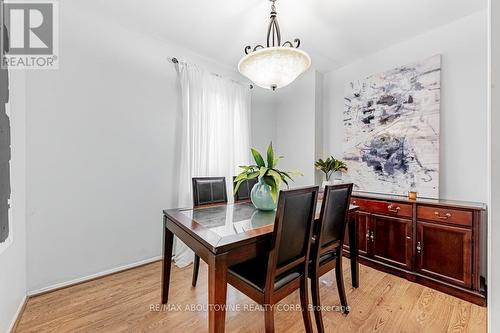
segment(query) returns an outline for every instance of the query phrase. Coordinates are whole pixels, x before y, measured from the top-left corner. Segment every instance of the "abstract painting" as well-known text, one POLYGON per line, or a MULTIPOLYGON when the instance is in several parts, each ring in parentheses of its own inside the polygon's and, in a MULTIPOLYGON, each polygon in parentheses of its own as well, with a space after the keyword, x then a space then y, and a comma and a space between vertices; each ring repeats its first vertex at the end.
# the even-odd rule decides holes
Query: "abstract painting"
POLYGON ((347 84, 345 92, 344 125, 344 157, 349 169, 345 176, 345 180, 353 182, 357 191, 404 195, 410 190, 417 191, 420 197, 439 198, 439 148, 440 126, 440 90, 441 56, 437 55, 423 61, 399 67, 347 84))

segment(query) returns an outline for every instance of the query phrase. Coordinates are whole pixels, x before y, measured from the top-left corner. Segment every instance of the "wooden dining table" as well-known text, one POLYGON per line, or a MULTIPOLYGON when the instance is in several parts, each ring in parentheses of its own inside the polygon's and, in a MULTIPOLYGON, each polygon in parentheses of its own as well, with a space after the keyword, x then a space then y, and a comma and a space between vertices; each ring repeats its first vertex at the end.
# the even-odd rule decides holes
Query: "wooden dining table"
MULTIPOLYGON (((273 232, 275 216, 275 211, 259 211, 250 203, 236 203, 197 208, 163 210, 163 255, 161 304, 167 304, 170 282, 174 234, 208 264, 208 307, 209 333, 221 333, 225 331, 225 321, 227 286, 227 268, 270 251, 271 237, 273 232)), ((357 235, 357 217, 358 207, 351 205, 349 211, 348 235, 349 239, 349 255, 351 262, 352 287, 357 288, 359 284, 359 272, 357 235)), ((316 217, 318 220, 321 205, 318 201, 316 217)))

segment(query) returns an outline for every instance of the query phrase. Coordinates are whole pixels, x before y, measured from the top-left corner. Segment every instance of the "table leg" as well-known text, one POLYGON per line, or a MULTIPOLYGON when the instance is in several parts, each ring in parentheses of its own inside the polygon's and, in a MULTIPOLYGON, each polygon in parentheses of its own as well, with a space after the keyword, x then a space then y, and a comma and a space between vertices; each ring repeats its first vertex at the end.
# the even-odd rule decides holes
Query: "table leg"
POLYGON ((351 266, 351 273, 352 285, 355 289, 359 287, 359 272, 358 249, 358 239, 357 235, 358 231, 358 213, 356 212, 349 215, 351 220, 348 225, 349 233, 349 246, 351 266))
POLYGON ((163 218, 163 254, 162 277, 162 284, 161 303, 165 305, 168 301, 168 298, 170 279, 172 259, 173 243, 173 234, 167 227, 167 218, 165 215, 163 218))
POLYGON ((224 333, 225 329, 226 295, 227 297, 227 269, 226 254, 210 256, 208 264, 209 268, 208 286, 209 290, 209 333, 224 333))

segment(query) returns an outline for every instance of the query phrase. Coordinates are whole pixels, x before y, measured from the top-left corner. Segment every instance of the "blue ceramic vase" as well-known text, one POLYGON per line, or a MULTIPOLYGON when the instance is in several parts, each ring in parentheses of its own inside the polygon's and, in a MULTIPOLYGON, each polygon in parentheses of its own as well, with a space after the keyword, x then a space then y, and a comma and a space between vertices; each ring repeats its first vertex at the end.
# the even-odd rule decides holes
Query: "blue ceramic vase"
POLYGON ((268 185, 260 178, 258 183, 254 186, 251 192, 251 200, 253 204, 256 208, 260 210, 267 211, 275 210, 277 206, 277 202, 274 202, 271 193, 271 187, 268 185))

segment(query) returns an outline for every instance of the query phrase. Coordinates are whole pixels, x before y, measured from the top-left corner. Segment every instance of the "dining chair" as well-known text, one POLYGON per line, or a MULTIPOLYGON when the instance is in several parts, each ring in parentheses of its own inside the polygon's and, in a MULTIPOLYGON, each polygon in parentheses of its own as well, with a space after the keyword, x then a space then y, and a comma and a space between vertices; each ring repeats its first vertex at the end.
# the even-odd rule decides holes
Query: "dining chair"
POLYGON ((343 185, 326 186, 324 192, 323 200, 319 219, 314 228, 314 234, 311 255, 311 266, 309 270, 309 276, 311 279, 311 287, 314 313, 318 332, 324 332, 324 327, 322 318, 319 285, 319 278, 324 274, 335 269, 337 287, 342 308, 346 315, 349 311, 345 291, 342 266, 342 251, 345 232, 348 221, 348 214, 353 184, 341 184, 343 185))
POLYGON ((215 204, 220 203, 227 203, 227 197, 226 184, 225 177, 196 177, 192 178, 193 194, 193 199, 194 207, 198 207, 202 206, 215 204))
MULTIPOLYGON (((237 192, 235 193, 234 194, 234 201, 236 202, 240 202, 249 201, 251 197, 251 192, 253 188, 253 186, 257 184, 258 180, 257 178, 252 178, 254 179, 249 179, 242 182, 239 187, 237 192)), ((233 181, 234 183, 234 179, 237 177, 233 177, 233 181)))
MULTIPOLYGON (((193 197, 193 203, 195 208, 217 204, 227 203, 227 194, 225 177, 192 177, 193 197)), ((200 257, 195 254, 193 265, 192 287, 195 287, 197 283, 200 263, 200 257)))
POLYGON ((312 324, 309 312, 309 306, 307 282, 309 257, 318 191, 318 186, 281 191, 279 195, 271 243, 269 251, 250 260, 228 267, 228 283, 258 303, 264 306, 265 314, 265 333, 274 332, 274 305, 281 300, 299 288, 304 325, 307 333, 312 332, 312 324))

